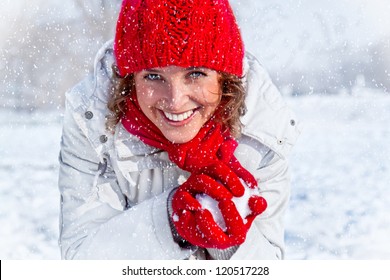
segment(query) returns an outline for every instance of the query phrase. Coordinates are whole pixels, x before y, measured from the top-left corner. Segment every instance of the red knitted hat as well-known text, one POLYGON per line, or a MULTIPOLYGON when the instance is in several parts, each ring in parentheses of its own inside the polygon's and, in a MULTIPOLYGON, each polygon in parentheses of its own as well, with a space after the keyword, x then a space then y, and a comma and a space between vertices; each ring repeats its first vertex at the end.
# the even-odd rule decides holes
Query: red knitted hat
POLYGON ((204 67, 232 74, 241 77, 243 72, 243 65, 244 47, 238 25, 228 0, 124 0, 122 5, 117 24, 114 46, 115 54, 119 71, 122 76, 143 70, 173 65, 183 67, 204 67))

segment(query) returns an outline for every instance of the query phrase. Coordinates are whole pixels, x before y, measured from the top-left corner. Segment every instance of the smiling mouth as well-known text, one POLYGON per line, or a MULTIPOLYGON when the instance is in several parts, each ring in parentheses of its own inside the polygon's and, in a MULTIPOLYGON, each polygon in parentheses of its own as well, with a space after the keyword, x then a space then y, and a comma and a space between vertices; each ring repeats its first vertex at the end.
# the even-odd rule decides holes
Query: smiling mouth
POLYGON ((177 114, 167 112, 163 111, 164 116, 169 120, 172 121, 176 122, 180 122, 188 119, 193 115, 195 110, 190 110, 188 111, 183 113, 177 114))

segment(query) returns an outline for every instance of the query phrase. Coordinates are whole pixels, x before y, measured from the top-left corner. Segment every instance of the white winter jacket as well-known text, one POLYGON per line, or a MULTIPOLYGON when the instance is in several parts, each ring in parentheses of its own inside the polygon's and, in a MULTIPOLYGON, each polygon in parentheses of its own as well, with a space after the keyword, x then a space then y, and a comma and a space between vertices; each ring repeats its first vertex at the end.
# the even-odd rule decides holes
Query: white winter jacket
MULTIPOLYGON (((60 234, 59 242, 63 259, 177 259, 202 258, 206 255, 204 250, 183 249, 174 242, 167 214, 167 197, 170 190, 179 185, 178 181, 179 175, 188 176, 186 172, 180 169, 169 160, 166 152, 146 145, 118 124, 114 134, 107 132, 105 128, 105 117, 108 113, 107 104, 110 92, 112 72, 110 67, 114 61, 112 42, 108 42, 97 54, 95 62, 94 73, 78 84, 66 94, 66 106, 60 155, 59 187, 61 195, 60 234)), ((298 123, 292 113, 286 106, 277 90, 266 73, 254 57, 248 54, 245 59, 245 71, 247 95, 246 102, 248 111, 242 120, 244 127, 235 154, 243 166, 251 172, 258 181, 262 194, 268 202, 268 209, 254 221, 245 241, 235 252, 231 259, 282 259, 284 250, 284 237, 283 214, 289 199, 290 183, 287 157, 299 133, 298 123)))

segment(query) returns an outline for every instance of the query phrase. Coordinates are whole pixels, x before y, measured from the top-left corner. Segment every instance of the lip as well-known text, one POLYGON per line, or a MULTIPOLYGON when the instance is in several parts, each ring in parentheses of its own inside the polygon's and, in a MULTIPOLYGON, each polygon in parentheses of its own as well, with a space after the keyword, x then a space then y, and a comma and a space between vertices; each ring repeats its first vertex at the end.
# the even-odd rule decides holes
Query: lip
POLYGON ((173 126, 182 126, 190 122, 194 117, 198 109, 199 108, 195 108, 181 113, 176 113, 159 110, 161 115, 165 121, 169 124, 173 126))

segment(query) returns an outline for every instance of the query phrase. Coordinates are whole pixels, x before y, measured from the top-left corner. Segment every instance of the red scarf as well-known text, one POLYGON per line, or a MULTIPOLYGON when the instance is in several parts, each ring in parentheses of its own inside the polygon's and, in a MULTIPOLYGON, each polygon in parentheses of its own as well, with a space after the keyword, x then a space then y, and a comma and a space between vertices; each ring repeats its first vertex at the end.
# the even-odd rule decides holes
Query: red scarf
MULTIPOLYGON (((234 172, 237 176, 245 181, 248 186, 253 187, 257 186, 257 182, 252 174, 245 169, 241 165, 234 155, 234 152, 238 144, 227 129, 223 129, 222 125, 211 119, 203 126, 195 137, 188 142, 180 144, 173 143, 166 139, 158 128, 144 115, 139 106, 136 98, 129 98, 126 102, 126 114, 122 119, 122 123, 126 130, 139 138, 148 145, 167 151, 171 161, 175 163, 178 167, 191 173, 202 173, 202 169, 214 164, 218 164, 222 162, 224 167, 229 167, 230 170, 218 168, 219 176, 225 177, 227 184, 241 184, 235 180, 229 180, 229 172, 234 172)), ((231 186, 227 188, 231 190, 240 189, 239 193, 233 194, 240 197, 243 194, 242 185, 237 187, 231 186)))

